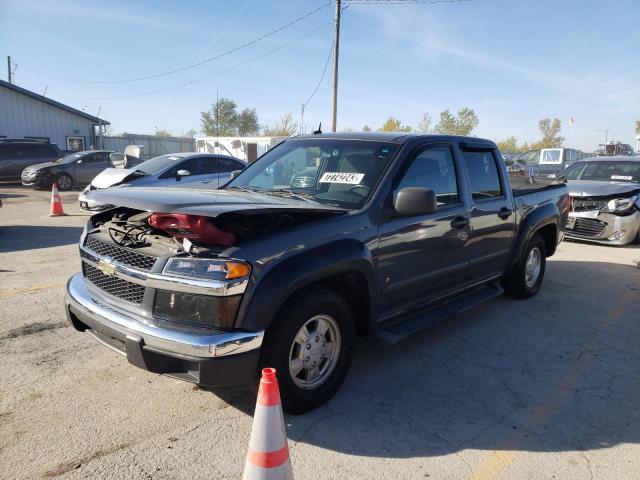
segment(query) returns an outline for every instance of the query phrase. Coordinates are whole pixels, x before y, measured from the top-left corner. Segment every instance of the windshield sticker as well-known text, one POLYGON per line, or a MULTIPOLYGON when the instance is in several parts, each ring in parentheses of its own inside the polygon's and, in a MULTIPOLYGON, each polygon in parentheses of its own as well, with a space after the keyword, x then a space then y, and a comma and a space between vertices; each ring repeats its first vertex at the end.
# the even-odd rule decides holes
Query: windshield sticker
POLYGON ((633 178, 633 176, 615 175, 611 175, 611 180, 618 180, 631 181, 633 178))
POLYGON ((325 172, 321 178, 319 183, 330 183, 351 184, 355 185, 360 183, 366 174, 361 173, 343 172, 325 172))

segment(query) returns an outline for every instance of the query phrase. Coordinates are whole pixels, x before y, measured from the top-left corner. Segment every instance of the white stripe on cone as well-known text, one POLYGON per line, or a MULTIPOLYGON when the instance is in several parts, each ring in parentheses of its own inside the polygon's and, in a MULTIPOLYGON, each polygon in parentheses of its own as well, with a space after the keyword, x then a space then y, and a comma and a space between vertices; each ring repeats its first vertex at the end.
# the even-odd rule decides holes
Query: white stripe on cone
POLYGON ((267 406, 257 404, 255 411, 253 425, 249 445, 252 449, 262 452, 272 452, 280 450, 287 444, 283 415, 281 405, 267 406))
POLYGON ((243 480, 293 480, 293 475, 292 468, 289 458, 287 461, 278 467, 267 469, 258 467, 248 462, 246 463, 243 478, 243 480))

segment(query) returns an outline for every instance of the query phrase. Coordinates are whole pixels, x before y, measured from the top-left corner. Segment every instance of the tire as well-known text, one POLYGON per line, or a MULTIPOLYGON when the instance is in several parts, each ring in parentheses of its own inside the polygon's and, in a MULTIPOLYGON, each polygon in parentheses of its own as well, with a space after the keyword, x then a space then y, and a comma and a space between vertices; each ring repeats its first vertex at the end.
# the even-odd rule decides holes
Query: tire
POLYGON ((543 238, 540 234, 536 234, 530 241, 522 257, 514 268, 502 279, 502 285, 507 295, 514 298, 523 299, 531 297, 537 294, 540 289, 544 275, 546 266, 546 245, 543 238), (536 274, 530 270, 536 270, 532 265, 538 262, 539 267, 536 274), (528 261, 531 261, 528 272, 528 261), (535 260, 536 254, 537 249, 537 260, 535 260))
POLYGON ((72 177, 68 174, 64 173, 61 173, 56 176, 55 180, 57 187, 59 191, 65 191, 70 190, 73 186, 73 181, 72 177))
POLYGON ((352 360, 355 333, 353 315, 345 299, 332 290, 321 288, 315 288, 298 294, 287 301, 266 333, 262 349, 261 367, 276 367, 283 410, 291 414, 300 414, 311 410, 325 403, 336 393, 346 376, 352 360), (329 325, 324 335, 314 332, 314 328, 320 328, 329 325), (291 368, 295 368, 303 366, 297 375, 292 372, 291 368), (306 343, 299 340, 304 337, 304 332, 309 333, 306 343), (317 365, 317 379, 310 373, 317 365), (324 347, 332 342, 334 347, 324 347), (318 379, 322 382, 313 384, 318 379), (321 357, 327 354, 330 358, 321 357), (337 347, 337 353, 333 353, 337 347))

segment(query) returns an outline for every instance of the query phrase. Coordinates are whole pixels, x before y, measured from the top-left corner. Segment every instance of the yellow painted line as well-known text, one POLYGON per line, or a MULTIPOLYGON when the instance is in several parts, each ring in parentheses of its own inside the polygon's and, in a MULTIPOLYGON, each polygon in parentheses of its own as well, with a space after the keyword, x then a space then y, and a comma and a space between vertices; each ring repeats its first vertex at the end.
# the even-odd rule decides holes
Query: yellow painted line
POLYGON ((4 291, 0 291, 0 297, 6 297, 15 295, 19 294, 35 292, 41 290, 45 289, 56 288, 64 286, 67 282, 57 282, 59 283, 46 284, 32 287, 24 288, 20 288, 4 291))
MULTIPOLYGON (((533 423, 542 424, 550 419, 556 412, 561 404, 572 397, 579 378, 588 373, 591 367, 588 362, 574 362, 543 401, 530 408, 525 417, 525 423, 533 423)), ((504 440, 505 450, 492 450, 486 459, 474 468, 468 480, 499 480, 515 460, 518 446, 523 440, 522 432, 515 431, 508 435, 504 440)), ((624 316, 630 304, 637 299, 637 291, 629 290, 622 298, 608 313, 606 317, 601 321, 599 326, 606 329, 614 324, 624 316)), ((595 350, 599 340, 597 333, 591 339, 585 351, 595 350)), ((636 277, 640 278, 640 273, 636 273, 636 277)))

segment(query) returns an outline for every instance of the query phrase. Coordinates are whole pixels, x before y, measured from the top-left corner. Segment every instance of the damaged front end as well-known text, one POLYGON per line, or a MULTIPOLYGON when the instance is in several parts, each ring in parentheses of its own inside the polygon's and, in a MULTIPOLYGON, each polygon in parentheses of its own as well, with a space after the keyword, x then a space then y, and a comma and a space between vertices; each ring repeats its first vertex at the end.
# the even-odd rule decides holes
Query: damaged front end
POLYGON ((602 196, 571 196, 571 211, 564 227, 565 237, 606 244, 621 245, 632 243, 638 238, 640 229, 640 192, 635 191, 631 193, 602 196))

